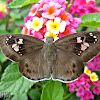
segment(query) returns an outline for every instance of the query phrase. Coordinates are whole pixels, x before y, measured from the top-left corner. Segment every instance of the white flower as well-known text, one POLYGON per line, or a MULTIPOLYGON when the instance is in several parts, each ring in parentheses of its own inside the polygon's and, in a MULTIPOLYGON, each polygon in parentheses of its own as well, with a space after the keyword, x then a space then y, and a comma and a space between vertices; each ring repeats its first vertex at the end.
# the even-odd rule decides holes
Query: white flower
POLYGON ((32 21, 28 20, 26 24, 26 27, 29 29, 33 29, 33 31, 38 31, 42 28, 43 24, 43 18, 33 17, 32 21))

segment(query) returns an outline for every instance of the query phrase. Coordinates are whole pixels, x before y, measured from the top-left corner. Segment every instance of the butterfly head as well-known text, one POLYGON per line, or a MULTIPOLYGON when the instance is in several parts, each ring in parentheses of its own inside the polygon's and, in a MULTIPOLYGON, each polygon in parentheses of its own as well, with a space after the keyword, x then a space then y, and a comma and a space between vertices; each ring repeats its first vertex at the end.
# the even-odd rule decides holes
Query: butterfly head
POLYGON ((46 43, 53 43, 54 39, 53 37, 47 37, 46 39, 46 43))

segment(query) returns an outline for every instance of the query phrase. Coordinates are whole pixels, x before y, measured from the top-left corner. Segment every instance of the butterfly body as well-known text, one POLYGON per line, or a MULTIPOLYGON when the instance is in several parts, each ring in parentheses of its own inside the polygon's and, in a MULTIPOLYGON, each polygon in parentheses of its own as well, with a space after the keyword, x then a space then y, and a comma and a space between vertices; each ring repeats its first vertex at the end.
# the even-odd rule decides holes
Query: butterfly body
POLYGON ((53 41, 53 37, 49 37, 47 38, 45 43, 41 40, 37 38, 25 35, 15 34, 11 34, 1 35, 0 38, 0 47, 3 53, 10 59, 16 62, 19 62, 19 70, 23 76, 29 79, 30 80, 36 81, 47 80, 52 78, 54 80, 58 80, 64 82, 70 82, 76 79, 83 74, 84 70, 84 62, 87 62, 100 53, 100 32, 94 31, 90 31, 92 32, 81 32, 73 34, 66 36, 63 37, 54 42, 53 41))

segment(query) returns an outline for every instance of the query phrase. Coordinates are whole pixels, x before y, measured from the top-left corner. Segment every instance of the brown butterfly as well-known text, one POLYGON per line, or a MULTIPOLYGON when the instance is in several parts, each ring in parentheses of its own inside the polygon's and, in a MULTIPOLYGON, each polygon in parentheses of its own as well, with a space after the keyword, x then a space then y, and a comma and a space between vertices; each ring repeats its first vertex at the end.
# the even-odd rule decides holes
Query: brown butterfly
POLYGON ((100 51, 100 32, 96 31, 92 31, 90 32, 80 32, 66 36, 63 37, 54 42, 53 41, 53 37, 47 37, 46 42, 44 42, 41 40, 37 38, 25 35, 17 34, 11 34, 1 35, 0 38, 0 46, 3 53, 10 59, 16 62, 19 62, 19 70, 23 76, 29 79, 30 80, 36 81, 47 80, 52 78, 54 80, 58 80, 64 82, 70 82, 76 79, 81 75, 83 74, 84 70, 84 62, 87 62, 97 55, 100 51))

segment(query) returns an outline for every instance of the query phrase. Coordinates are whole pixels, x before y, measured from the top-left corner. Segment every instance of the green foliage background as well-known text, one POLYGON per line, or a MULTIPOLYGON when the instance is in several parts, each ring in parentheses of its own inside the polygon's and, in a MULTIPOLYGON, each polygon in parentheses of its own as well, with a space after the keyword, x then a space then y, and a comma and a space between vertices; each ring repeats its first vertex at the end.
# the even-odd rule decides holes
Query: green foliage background
MULTIPOLYGON (((36 82, 38 83, 31 82, 23 77, 19 72, 18 69, 18 63, 12 62, 5 57, 1 51, 0 52, 0 88, 0 92, 10 92, 10 95, 12 95, 8 98, 0 98, 3 100, 29 100, 27 99, 34 100, 80 100, 80 98, 76 97, 76 93, 74 92, 70 93, 69 90, 68 85, 65 84, 60 82, 50 80, 48 81, 36 82)), ((0 21, 0 35, 5 34, 11 33, 16 34, 21 34, 21 28, 17 26, 23 26, 24 24, 24 17, 27 16, 32 5, 31 4, 31 3, 35 3, 39 1, 37 0, 15 0, 10 3, 6 6, 10 8, 7 18, 6 16, 3 20, 1 18, 0 21)), ((79 27, 78 29, 77 27, 77 32, 82 31, 96 31, 99 26, 100 28, 100 13, 91 13, 93 14, 88 14, 81 17, 82 18, 82 22, 79 27)), ((100 96, 95 95, 95 100, 99 100, 100 96)), ((5 0, 1 0, 0 2, 8 2, 5 0)), ((99 76, 100 79, 100 72, 97 72, 97 73, 99 76)))

